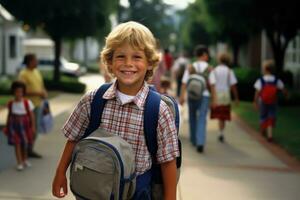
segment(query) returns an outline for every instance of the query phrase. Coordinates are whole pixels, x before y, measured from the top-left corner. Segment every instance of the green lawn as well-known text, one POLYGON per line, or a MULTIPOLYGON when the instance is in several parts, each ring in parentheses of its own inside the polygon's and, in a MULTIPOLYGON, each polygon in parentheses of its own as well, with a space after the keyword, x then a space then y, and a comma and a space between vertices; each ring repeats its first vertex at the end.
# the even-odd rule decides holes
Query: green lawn
MULTIPOLYGON (((278 107, 276 126, 274 132, 274 138, 275 142, 279 144, 284 148, 290 153, 300 159, 300 127, 299 123, 300 111, 300 106, 291 106, 287 107, 278 107)), ((253 109, 252 103, 248 102, 241 102, 239 107, 234 107, 234 112, 240 116, 244 121, 256 130, 259 131, 259 117, 258 112, 253 109)))

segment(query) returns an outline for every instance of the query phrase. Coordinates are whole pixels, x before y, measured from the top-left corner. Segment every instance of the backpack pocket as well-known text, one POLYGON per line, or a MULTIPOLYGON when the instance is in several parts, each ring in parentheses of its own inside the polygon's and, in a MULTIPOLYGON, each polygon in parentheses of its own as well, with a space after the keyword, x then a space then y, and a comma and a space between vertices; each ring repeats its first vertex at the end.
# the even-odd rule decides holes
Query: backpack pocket
POLYGON ((70 176, 70 186, 72 191, 76 196, 88 199, 99 199, 108 200, 112 198, 112 195, 116 189, 114 186, 117 179, 118 174, 116 174, 116 165, 113 157, 107 152, 102 151, 94 147, 88 147, 90 148, 85 148, 83 152, 79 152, 74 156, 74 160, 71 167, 70 176))

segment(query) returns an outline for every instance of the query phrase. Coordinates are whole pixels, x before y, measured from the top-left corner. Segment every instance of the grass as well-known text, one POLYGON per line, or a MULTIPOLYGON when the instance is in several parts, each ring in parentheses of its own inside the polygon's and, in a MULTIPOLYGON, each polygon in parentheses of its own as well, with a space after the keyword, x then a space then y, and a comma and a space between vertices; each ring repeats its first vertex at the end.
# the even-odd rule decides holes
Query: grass
MULTIPOLYGON (((273 134, 275 142, 277 143, 285 149, 291 154, 298 158, 300 161, 300 131, 299 120, 300 106, 296 106, 282 107, 282 106, 278 108, 276 126, 273 134)), ((240 116, 245 122, 259 132, 259 113, 253 109, 252 103, 248 102, 241 102, 239 107, 234 107, 234 112, 240 116)))

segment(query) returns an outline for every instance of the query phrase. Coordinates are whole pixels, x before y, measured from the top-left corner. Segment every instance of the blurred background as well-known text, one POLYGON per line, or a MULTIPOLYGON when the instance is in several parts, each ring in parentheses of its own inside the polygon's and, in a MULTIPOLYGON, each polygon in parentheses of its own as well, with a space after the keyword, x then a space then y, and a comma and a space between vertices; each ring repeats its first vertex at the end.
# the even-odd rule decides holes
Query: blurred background
MULTIPOLYGON (((47 0, 0 0, 0 95, 9 93, 10 82, 22 67, 22 60, 24 55, 29 52, 37 54, 39 62, 39 68, 42 72, 48 89, 63 89, 75 92, 82 92, 85 87, 76 82, 76 78, 88 72, 99 72, 99 53, 104 43, 105 37, 116 24, 131 20, 140 22, 148 27, 159 41, 161 49, 168 49, 175 59, 180 53, 185 52, 189 57, 193 58, 193 48, 198 44, 204 44, 209 46, 211 58, 210 62, 211 66, 216 66, 216 55, 221 52, 230 52, 233 56, 233 62, 232 66, 238 79, 238 89, 241 100, 252 101, 254 92, 253 83, 260 76, 262 60, 274 59, 276 64, 276 73, 290 90, 290 97, 289 102, 280 97, 280 105, 300 105, 300 19, 297 1, 293 0, 280 1, 254 0, 149 0, 47 0), (61 85, 60 81, 72 82, 76 87, 61 85)), ((0 101, 0 105, 7 100, 4 96, 0 101)))
MULTIPOLYGON (((19 71, 23 66, 22 62, 25 53, 36 53, 39 62, 38 67, 43 75, 50 99, 66 92, 70 93, 81 94, 86 91, 86 84, 79 79, 92 73, 96 74, 103 73, 99 66, 99 54, 104 44, 105 37, 113 27, 119 23, 131 20, 137 21, 147 26, 158 40, 162 49, 168 49, 175 59, 181 53, 186 53, 193 61, 193 49, 198 44, 206 44, 210 50, 210 65, 216 66, 216 55, 221 52, 230 52, 233 57, 232 67, 238 79, 238 87, 241 103, 234 111, 244 122, 255 130, 259 131, 258 113, 252 109, 254 90, 253 85, 255 81, 261 74, 261 63, 267 59, 274 59, 276 66, 276 75, 284 82, 290 93, 289 99, 279 98, 280 106, 278 124, 274 133, 275 140, 278 145, 299 161, 300 157, 300 128, 298 123, 300 107, 300 15, 298 1, 294 0, 277 1, 259 0, 0 0, 0 111, 3 111, 8 100, 12 98, 10 91, 11 82, 15 79, 19 71)), ((1 149, 5 149, 6 142, 0 140, 1 149)), ((0 165, 0 171, 9 165, 0 165)), ((1 121, 3 126, 4 116, 1 112, 1 121)), ((272 179, 265 181, 272 184, 272 179)), ((61 121, 65 121, 66 113, 61 121)), ((2 156, 0 162, 4 163, 2 156)))

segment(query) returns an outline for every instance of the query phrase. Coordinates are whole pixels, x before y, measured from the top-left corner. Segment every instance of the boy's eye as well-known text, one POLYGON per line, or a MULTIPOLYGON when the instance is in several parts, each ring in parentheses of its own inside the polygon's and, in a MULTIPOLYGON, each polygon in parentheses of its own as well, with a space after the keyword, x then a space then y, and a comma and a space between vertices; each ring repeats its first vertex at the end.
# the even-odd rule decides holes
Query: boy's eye
POLYGON ((134 58, 139 59, 141 59, 143 57, 139 55, 135 55, 134 58))
POLYGON ((124 58, 124 55, 116 55, 116 58, 124 58))

